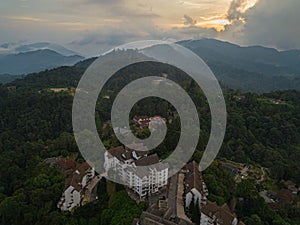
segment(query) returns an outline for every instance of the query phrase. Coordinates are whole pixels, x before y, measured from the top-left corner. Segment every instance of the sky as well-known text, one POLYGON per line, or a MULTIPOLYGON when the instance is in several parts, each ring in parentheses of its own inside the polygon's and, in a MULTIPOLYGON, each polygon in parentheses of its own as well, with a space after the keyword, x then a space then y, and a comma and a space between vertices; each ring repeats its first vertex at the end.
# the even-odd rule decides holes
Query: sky
POLYGON ((283 49, 300 49, 300 28, 298 24, 300 20, 300 0, 294 0, 182 0, 1 0, 0 5, 0 43, 13 42, 27 42, 31 43, 43 41, 58 43, 87 55, 97 54, 111 48, 131 41, 152 39, 176 41, 185 39, 214 38, 228 41, 242 45, 261 45, 283 49))

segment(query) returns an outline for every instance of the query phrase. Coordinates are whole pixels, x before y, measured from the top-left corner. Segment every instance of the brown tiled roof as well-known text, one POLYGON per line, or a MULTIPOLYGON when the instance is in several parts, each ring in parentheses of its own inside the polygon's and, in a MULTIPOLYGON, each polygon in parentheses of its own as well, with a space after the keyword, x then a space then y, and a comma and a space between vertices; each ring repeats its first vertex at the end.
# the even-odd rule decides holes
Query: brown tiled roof
POLYGON ((148 208, 148 210, 143 212, 139 220, 139 224, 142 225, 188 225, 192 225, 194 224, 190 222, 179 218, 177 217, 173 218, 171 217, 172 213, 172 209, 169 208, 165 210, 158 210, 157 208, 153 208, 152 206, 148 208))
POLYGON ((154 155, 150 155, 146 157, 140 159, 136 161, 135 160, 135 165, 138 166, 147 166, 155 164, 159 162, 159 156, 158 158, 157 154, 152 154, 154 155))
POLYGON ((229 206, 225 203, 220 207, 224 210, 230 212, 230 210, 229 206))
POLYGON ((167 168, 167 164, 162 163, 159 161, 159 157, 155 154, 148 156, 147 157, 147 152, 143 151, 136 151, 128 149, 124 149, 122 146, 118 146, 120 147, 113 148, 107 151, 111 157, 116 157, 119 161, 123 162, 126 160, 132 160, 131 163, 134 164, 132 167, 128 167, 127 170, 133 172, 138 176, 141 178, 146 177, 144 176, 149 176, 150 171, 152 171, 148 169, 154 168, 152 169, 156 168, 159 171, 163 170, 167 168), (134 157, 133 156, 135 152, 138 157, 140 157, 138 159, 134 157), (153 167, 150 166, 153 165, 153 167), (155 163, 155 168, 154 166, 155 163))
POLYGON ((78 166, 77 169, 80 173, 84 173, 89 169, 92 167, 86 162, 84 162, 78 166))
POLYGON ((126 160, 133 159, 133 152, 136 152, 137 156, 140 157, 148 154, 147 153, 146 151, 136 151, 128 149, 124 149, 124 147, 122 146, 117 146, 119 147, 115 147, 108 150, 109 155, 113 157, 115 157, 119 160, 123 162, 126 160))
POLYGON ((230 210, 227 204, 224 204, 224 205, 220 207, 214 202, 212 202, 208 201, 206 205, 205 205, 201 208, 201 212, 208 216, 208 217, 213 218, 215 217, 218 222, 219 223, 223 225, 232 225, 233 220, 236 218, 236 215, 230 212, 230 210))
POLYGON ((272 191, 268 191, 268 193, 270 196, 278 201, 278 203, 269 203, 270 208, 274 210, 278 210, 283 207, 287 204, 289 204, 294 201, 295 197, 296 197, 292 192, 291 190, 286 189, 282 189, 277 193, 272 191))
POLYGON ((190 163, 189 163, 184 167, 185 173, 185 194, 189 193, 193 188, 195 188, 201 193, 203 193, 202 176, 201 172, 199 171, 197 163, 194 161, 190 163))
POLYGON ((206 205, 204 205, 201 209, 202 212, 206 215, 210 217, 211 217, 217 212, 219 207, 218 206, 216 203, 217 202, 213 202, 207 201, 206 205))
POLYGON ((273 210, 280 210, 281 208, 281 206, 277 203, 273 202, 269 202, 271 203, 268 203, 269 207, 273 210))
POLYGON ((83 187, 82 187, 81 183, 83 178, 86 174, 86 172, 90 169, 91 169, 90 165, 86 162, 84 162, 77 167, 72 174, 72 176, 66 180, 66 184, 65 187, 68 188, 69 186, 73 186, 76 190, 80 192, 83 187))
POLYGON ((119 147, 115 147, 108 150, 108 153, 112 156, 117 158, 123 154, 124 152, 125 154, 125 150, 123 146, 117 146, 119 147))
POLYGON ((295 196, 290 190, 286 189, 281 189, 279 193, 277 194, 276 198, 278 199, 279 203, 284 205, 286 204, 290 204, 295 198, 295 196))
POLYGON ((223 222, 220 224, 227 225, 232 225, 233 220, 236 218, 236 215, 231 213, 230 210, 228 212, 227 209, 221 208, 219 211, 219 217, 218 221, 223 222))
POLYGON ((119 146, 119 147, 112 148, 109 150, 108 151, 110 155, 115 157, 119 160, 123 162, 126 160, 131 159, 132 157, 132 152, 130 151, 126 151, 123 146, 119 146))
POLYGON ((65 170, 75 169, 77 165, 76 161, 73 159, 62 159, 60 160, 55 163, 60 169, 65 170))

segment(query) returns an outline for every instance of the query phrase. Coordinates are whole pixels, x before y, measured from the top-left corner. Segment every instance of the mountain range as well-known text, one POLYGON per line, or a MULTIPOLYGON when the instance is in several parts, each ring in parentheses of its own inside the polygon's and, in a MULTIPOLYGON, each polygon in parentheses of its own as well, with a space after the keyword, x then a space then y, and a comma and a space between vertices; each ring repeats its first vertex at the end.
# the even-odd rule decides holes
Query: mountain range
POLYGON ((216 61, 221 62, 224 64, 228 64, 234 67, 246 70, 252 72, 263 73, 273 75, 300 74, 300 67, 298 66, 300 61, 300 50, 279 51, 275 49, 258 46, 242 47, 238 45, 213 39, 201 39, 199 40, 190 40, 178 42, 178 44, 188 48, 204 59, 211 61, 216 61))
MULTIPOLYGON (((179 44, 191 50, 205 61, 211 69, 223 87, 238 89, 243 91, 260 92, 268 92, 278 90, 282 90, 293 89, 300 90, 300 69, 298 66, 300 62, 300 50, 279 51, 275 49, 258 46, 243 47, 238 45, 213 39, 201 39, 199 40, 188 40, 177 42, 179 44)), ((14 49, 15 54, 0 54, 0 74, 5 74, 6 82, 8 75, 6 74, 17 75, 26 74, 63 66, 71 66, 84 59, 80 55, 59 45, 47 43, 37 43, 35 44, 14 46, 8 45, 1 45, 0 48, 14 49)), ((0 75, 0 82, 4 82, 3 77, 0 75)))
POLYGON ((210 67, 220 82, 227 87, 240 89, 244 91, 267 92, 277 90, 295 89, 300 90, 300 67, 298 66, 300 62, 300 50, 279 51, 275 49, 258 46, 243 47, 234 44, 213 39, 202 39, 198 40, 184 40, 177 43, 191 50, 203 59, 210 67))
POLYGON ((46 50, 45 49, 54 51, 64 56, 69 56, 80 55, 80 54, 76 52, 66 48, 65 47, 58 44, 51 43, 47 42, 40 42, 36 43, 27 44, 21 43, 5 43, 0 45, 0 55, 6 54, 4 55, 13 54, 24 53, 32 51, 42 50, 46 50))
POLYGON ((45 42, 41 42, 39 43, 30 44, 26 44, 21 45, 12 43, 7 43, 0 45, 0 75, 0 81, 4 82, 7 81, 8 75, 20 75, 43 71, 43 70, 55 68, 61 66, 71 66, 80 61, 84 59, 81 55, 64 47, 59 45, 45 42))

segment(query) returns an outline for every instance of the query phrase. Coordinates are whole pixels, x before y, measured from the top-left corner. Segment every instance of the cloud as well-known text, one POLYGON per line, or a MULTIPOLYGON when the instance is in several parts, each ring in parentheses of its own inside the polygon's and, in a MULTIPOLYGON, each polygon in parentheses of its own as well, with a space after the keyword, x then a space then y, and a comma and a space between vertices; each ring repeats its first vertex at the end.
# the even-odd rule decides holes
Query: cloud
POLYGON ((105 5, 118 5, 123 3, 125 1, 123 0, 75 0, 75 1, 73 0, 73 2, 74 2, 78 4, 90 4, 105 5))
POLYGON ((229 7, 227 14, 227 18, 229 21, 240 20, 244 20, 244 14, 250 9, 256 5, 256 3, 260 0, 232 0, 229 7))
POLYGON ((75 40, 71 42, 74 44, 80 45, 82 46, 90 44, 103 45, 113 46, 117 46, 123 44, 129 39, 138 37, 139 36, 135 34, 130 32, 126 32, 125 30, 117 30, 114 28, 110 27, 106 27, 98 31, 94 31, 90 33, 84 35, 84 37, 78 40, 75 40))
POLYGON ((187 15, 184 15, 184 21, 185 19, 184 24, 184 25, 188 25, 193 26, 198 22, 191 17, 187 15))
POLYGON ((248 0, 233 0, 231 3, 229 8, 228 11, 227 17, 229 21, 238 20, 244 19, 243 18, 243 10, 246 6, 248 2, 248 0))
POLYGON ((10 16, 6 17, 6 18, 19 21, 23 21, 36 22, 45 22, 46 20, 36 17, 26 16, 10 16))
POLYGON ((101 27, 101 29, 95 30, 86 31, 82 33, 75 40, 71 41, 68 45, 72 49, 82 53, 84 55, 89 56, 94 55, 98 55, 113 48, 126 43, 139 40, 152 39, 160 39, 160 37, 154 38, 158 31, 154 31, 155 27, 149 25, 145 31, 145 29, 141 32, 139 27, 125 23, 117 27, 113 26, 109 26, 101 27))
POLYGON ((167 30, 161 33, 161 39, 176 40, 176 41, 188 39, 192 39, 211 38, 215 38, 218 36, 218 32, 215 29, 211 28, 203 28, 194 26, 191 26, 187 27, 175 27, 170 30, 167 30))
POLYGON ((149 22, 148 24, 140 23, 142 24, 133 24, 131 27, 128 23, 121 24, 118 28, 110 26, 103 27, 97 31, 93 30, 84 32, 80 37, 73 41, 69 43, 68 47, 75 51, 80 52, 84 55, 89 56, 94 55, 98 55, 110 49, 128 42, 143 40, 162 40, 175 41, 187 39, 213 38, 217 37, 218 33, 215 29, 209 28, 200 28, 195 26, 181 27, 174 27, 170 29, 165 29, 157 27, 156 25, 149 22))
POLYGON ((114 4, 123 2, 123 0, 84 0, 84 1, 89 3, 104 4, 114 4))
POLYGON ((280 0, 260 0, 251 8, 243 13, 238 10, 234 10, 234 5, 237 9, 244 4, 242 0, 234 0, 232 3, 228 12, 228 17, 232 18, 232 24, 227 26, 225 30, 221 35, 224 38, 246 45, 261 45, 280 48, 278 49, 289 49, 296 48, 300 49, 300 25, 299 27, 300 16, 299 12, 300 6, 300 0, 288 0, 284 1, 280 0), (244 17, 245 23, 237 20, 244 17))
POLYGON ((217 38, 245 45, 265 45, 284 49, 295 48, 300 48, 300 27, 298 23, 300 16, 298 12, 300 7, 300 0, 232 0, 228 4, 228 0, 207 0, 203 1, 197 0, 177 1, 173 3, 161 0, 152 1, 148 0, 58 0, 52 1, 28 0, 26 4, 30 7, 25 9, 17 7, 20 1, 0 1, 0 28, 1 32, 0 41, 5 42, 9 40, 16 41, 23 39, 34 41, 51 41, 61 43, 71 43, 84 50, 90 48, 90 50, 107 49, 131 41, 150 39, 162 39, 177 40, 206 37, 211 38, 217 38))

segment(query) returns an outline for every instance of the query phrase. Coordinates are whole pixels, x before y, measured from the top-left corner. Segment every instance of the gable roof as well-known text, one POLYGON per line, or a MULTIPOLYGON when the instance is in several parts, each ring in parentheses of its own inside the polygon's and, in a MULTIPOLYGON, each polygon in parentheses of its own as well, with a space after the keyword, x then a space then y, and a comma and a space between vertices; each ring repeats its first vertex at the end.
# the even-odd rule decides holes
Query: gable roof
POLYGON ((157 154, 152 154, 154 155, 147 156, 138 160, 133 163, 133 166, 127 167, 127 170, 134 173, 137 176, 142 179, 142 178, 147 177, 151 174, 151 170, 155 170, 159 172, 168 168, 168 165, 165 163, 160 162, 158 157, 157 154))
POLYGON ((276 198, 278 199, 279 203, 283 205, 288 204, 290 204, 295 198, 295 196, 290 190, 286 189, 281 189, 277 195, 276 198))
POLYGON ((146 157, 139 159, 138 160, 134 162, 136 166, 147 166, 152 165, 158 163, 159 163, 159 158, 157 154, 152 154, 154 155, 150 155, 146 157))
MULTIPOLYGON (((164 210, 156 208, 158 207, 156 206, 151 206, 147 209, 148 210, 143 212, 138 222, 140 222, 138 224, 142 225, 146 225, 150 224, 155 225, 192 225, 194 224, 190 222, 179 218, 177 217, 173 218, 172 215, 172 209, 170 208, 164 209, 164 210)), ((136 219, 135 222, 137 221, 136 219)))
POLYGON ((205 205, 201 208, 201 212, 202 212, 206 215, 210 217, 212 217, 218 210, 218 206, 216 202, 207 201, 206 205, 205 205))
POLYGON ((195 188, 201 193, 203 193, 203 180, 201 172, 199 170, 197 163, 194 161, 189 163, 184 167, 185 173, 185 181, 184 179, 185 187, 185 194, 189 193, 194 188, 195 188))
POLYGON ((137 151, 129 149, 125 149, 123 146, 119 146, 109 149, 108 152, 110 157, 115 157, 120 161, 124 162, 124 161, 132 159, 132 160, 136 160, 133 155, 134 151, 138 157, 141 157, 147 155, 148 152, 146 151, 137 151))
POLYGON ((56 165, 61 169, 67 171, 65 170, 75 169, 77 165, 76 161, 73 159, 69 159, 63 158, 65 159, 61 159, 54 164, 56 165))
POLYGON ((79 192, 81 191, 83 187, 82 186, 82 180, 88 170, 92 168, 91 167, 87 162, 83 162, 85 163, 80 164, 73 172, 71 177, 67 178, 66 181, 65 188, 69 188, 67 187, 72 186, 79 192))
POLYGON ((215 217, 218 222, 219 223, 223 225, 232 225, 232 221, 233 222, 235 218, 236 220, 236 216, 233 212, 232 214, 227 204, 224 204, 224 205, 220 207, 214 202, 212 202, 208 201, 206 205, 205 205, 201 208, 201 212, 205 214, 207 216, 211 218, 213 218, 215 217))

